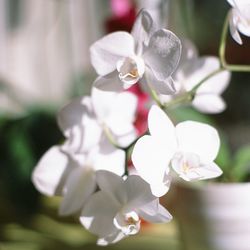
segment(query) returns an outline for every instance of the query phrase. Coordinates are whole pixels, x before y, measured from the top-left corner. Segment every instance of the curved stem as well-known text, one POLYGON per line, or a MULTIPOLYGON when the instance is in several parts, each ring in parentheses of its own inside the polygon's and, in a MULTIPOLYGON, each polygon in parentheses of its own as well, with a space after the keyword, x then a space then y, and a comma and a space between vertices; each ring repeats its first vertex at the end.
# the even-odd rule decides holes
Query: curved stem
POLYGON ((210 79, 210 78, 223 71, 225 71, 225 68, 220 67, 219 69, 215 70, 209 74, 196 84, 188 93, 191 93, 189 94, 194 95, 199 87, 206 81, 210 79))
POLYGON ((124 173, 123 176, 128 176, 129 174, 128 168, 129 154, 129 149, 126 149, 125 152, 125 160, 124 167, 125 165, 124 169, 124 173))
POLYGON ((224 68, 220 68, 216 70, 215 70, 209 74, 200 81, 189 91, 183 94, 168 102, 164 104, 164 108, 166 109, 170 107, 174 106, 178 104, 184 103, 188 103, 192 101, 195 95, 197 90, 204 82, 208 80, 212 77, 221 72, 225 70, 224 68))
POLYGON ((151 86, 152 85, 148 83, 150 94, 152 98, 161 109, 165 108, 164 107, 164 105, 162 105, 162 104, 157 93, 156 92, 151 86))
POLYGON ((107 138, 112 145, 118 149, 124 150, 127 148, 122 147, 119 145, 118 144, 115 140, 112 134, 109 129, 106 125, 103 125, 103 130, 107 138))
POLYGON ((244 65, 228 64, 226 61, 225 55, 226 49, 226 42, 228 33, 229 25, 230 13, 228 13, 225 19, 223 26, 222 32, 219 49, 219 55, 220 59, 221 67, 230 71, 239 72, 250 72, 250 65, 244 65))

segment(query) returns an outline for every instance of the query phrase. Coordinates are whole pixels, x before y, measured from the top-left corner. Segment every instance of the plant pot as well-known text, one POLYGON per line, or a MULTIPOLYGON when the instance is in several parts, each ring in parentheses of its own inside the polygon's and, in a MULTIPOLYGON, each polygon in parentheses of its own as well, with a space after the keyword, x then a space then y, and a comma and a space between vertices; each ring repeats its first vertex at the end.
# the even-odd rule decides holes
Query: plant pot
POLYGON ((173 214, 178 221, 180 231, 181 243, 182 249, 189 250, 250 250, 250 183, 228 184, 212 183, 200 186, 195 186, 182 183, 175 183, 170 194, 172 210, 173 214))

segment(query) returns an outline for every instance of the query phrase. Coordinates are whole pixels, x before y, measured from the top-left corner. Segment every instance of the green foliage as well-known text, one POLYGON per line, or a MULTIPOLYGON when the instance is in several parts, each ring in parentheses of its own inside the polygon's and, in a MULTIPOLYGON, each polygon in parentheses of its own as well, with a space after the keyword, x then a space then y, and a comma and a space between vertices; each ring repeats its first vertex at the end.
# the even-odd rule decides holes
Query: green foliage
POLYGON ((239 182, 246 181, 247 181, 247 178, 250 174, 250 145, 246 145, 238 150, 235 155, 231 171, 231 175, 234 180, 239 182))
POLYGON ((169 114, 173 120, 174 120, 179 123, 180 122, 187 120, 191 120, 205 123, 212 124, 210 125, 214 124, 213 119, 210 117, 206 115, 199 112, 191 107, 178 107, 177 109, 171 110, 169 114))
POLYGON ((219 131, 221 142, 220 149, 218 155, 216 159, 216 163, 220 166, 223 171, 223 177, 222 175, 223 180, 227 180, 231 177, 229 177, 231 169, 232 159, 231 152, 226 136, 221 132, 223 131, 219 131))
POLYGON ((63 138, 57 126, 54 116, 43 112, 37 112, 23 118, 15 119, 0 118, 0 132, 1 136, 0 145, 0 163, 1 167, 0 172, 0 183, 2 187, 2 195, 8 197, 10 203, 14 205, 13 208, 18 214, 28 214, 33 211, 37 204, 38 194, 31 182, 31 173, 36 163, 42 155, 50 146, 59 142, 63 138))

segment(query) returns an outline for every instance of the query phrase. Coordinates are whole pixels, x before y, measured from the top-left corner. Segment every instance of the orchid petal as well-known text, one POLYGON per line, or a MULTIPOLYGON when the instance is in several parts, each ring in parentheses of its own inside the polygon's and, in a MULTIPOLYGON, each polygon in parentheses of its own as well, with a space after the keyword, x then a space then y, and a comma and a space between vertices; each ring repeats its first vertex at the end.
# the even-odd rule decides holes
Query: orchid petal
POLYGON ((112 112, 114 99, 116 98, 118 94, 113 92, 107 92, 94 87, 92 89, 91 96, 94 110, 96 115, 101 122, 104 122, 106 118, 106 117, 110 115, 110 112, 112 112))
POLYGON ((65 136, 68 137, 70 136, 70 132, 72 129, 76 124, 78 125, 82 123, 82 116, 89 111, 91 111, 91 102, 89 97, 85 97, 83 98, 77 97, 79 98, 76 98, 68 104, 66 105, 60 110, 57 118, 59 127, 63 131, 65 136))
POLYGON ((135 119, 135 117, 137 106, 137 99, 135 95, 131 93, 127 92, 123 92, 116 96, 112 103, 112 111, 106 120, 106 123, 111 130, 115 135, 123 135, 131 132, 135 130, 134 129, 133 123, 135 119))
POLYGON ((153 20, 149 13, 147 11, 143 10, 141 10, 136 19, 132 29, 131 34, 136 42, 136 54, 141 54, 143 50, 144 47, 147 46, 151 35, 154 30, 154 25, 153 20))
POLYGON ((60 206, 59 213, 61 215, 67 215, 72 214, 81 210, 83 206, 86 201, 95 190, 96 188, 95 174, 93 170, 82 167, 78 167, 73 170, 69 175, 66 181, 65 186, 65 192, 64 197, 60 206))
POLYGON ((93 88, 92 93, 92 99, 95 112, 97 116, 100 121, 110 132, 118 144, 122 146, 126 146, 132 142, 136 137, 136 131, 133 122, 134 122, 137 105, 137 99, 135 95, 127 92, 123 92, 118 94, 113 92, 106 92, 93 88))
POLYGON ((97 245, 104 246, 106 246, 110 244, 113 244, 123 239, 123 238, 127 237, 122 231, 118 230, 114 233, 109 235, 104 238, 99 238, 97 242, 97 245))
MULTIPOLYGON (((213 162, 210 163, 205 165, 201 165, 189 171, 183 172, 177 172, 181 178, 185 180, 186 181, 193 181, 209 179, 218 177, 219 176, 222 174, 222 170, 213 162)), ((174 165, 174 162, 173 163, 174 165)), ((176 171, 176 168, 175 169, 176 171)))
POLYGON ((219 177, 223 173, 219 166, 216 163, 212 162, 212 163, 204 165, 203 165, 198 169, 197 170, 200 175, 200 180, 209 179, 219 177))
POLYGON ((158 106, 154 105, 150 109, 148 117, 148 125, 150 133, 153 137, 164 143, 164 144, 167 149, 163 149, 166 150, 171 150, 174 152, 177 147, 177 143, 176 139, 175 128, 172 122, 168 117, 158 106))
POLYGON ((155 199, 155 197, 152 193, 149 184, 143 180, 140 176, 136 175, 129 175, 125 182, 125 189, 127 196, 127 203, 125 207, 122 209, 129 211, 130 211, 136 207, 140 207, 146 203, 150 202, 155 199))
POLYGON ((45 153, 36 166, 32 174, 32 181, 36 188, 42 193, 49 196, 55 195, 59 195, 62 193, 58 191, 58 188, 63 179, 64 173, 67 167, 69 162, 68 158, 65 154, 60 151, 60 147, 58 146, 54 146, 51 148, 45 153))
POLYGON ((156 199, 139 208, 139 215, 145 220, 152 223, 165 223, 169 222, 172 218, 172 215, 159 203, 159 199, 156 199))
POLYGON ((167 95, 174 94, 176 91, 174 80, 173 81, 172 77, 168 77, 168 78, 162 81, 155 78, 155 77, 152 72, 149 68, 147 68, 146 73, 146 81, 150 88, 151 88, 157 92, 159 94, 167 95))
POLYGON ((110 196, 114 198, 119 204, 124 204, 127 200, 127 198, 125 190, 125 184, 123 178, 111 172, 103 170, 100 170, 96 172, 97 180, 98 185, 101 190, 105 192, 110 194, 110 196))
POLYGON ((189 61, 194 59, 197 58, 198 58, 198 51, 194 43, 191 42, 193 41, 186 39, 181 39, 182 45, 182 49, 181 56, 178 67, 178 71, 182 70, 182 67, 186 65, 189 61))
POLYGON ((151 69, 154 75, 159 81, 163 81, 167 78, 173 73, 177 66, 181 55, 181 43, 179 39, 175 34, 168 30, 160 29, 155 32, 150 39, 149 44, 144 53, 143 57, 147 66, 151 69))
POLYGON ((232 74, 228 71, 224 71, 217 74, 206 81, 198 88, 196 93, 198 94, 203 93, 207 93, 222 94, 228 86, 230 81, 231 75, 232 74))
POLYGON ((190 121, 180 122, 176 127, 176 131, 179 147, 180 152, 188 152, 193 153, 199 156, 202 162, 209 162, 213 161, 216 157, 219 149, 220 143, 219 135, 215 128, 209 125, 198 122, 190 121))
POLYGON ((236 14, 234 9, 231 9, 229 15, 229 27, 231 35, 236 42, 241 45, 243 44, 243 43, 237 28, 237 23, 235 19, 235 15, 238 15, 236 14))
POLYGON ((109 74, 97 77, 98 78, 94 81, 93 86, 101 90, 106 91, 112 91, 119 92, 123 90, 124 89, 123 84, 119 78, 117 71, 114 71, 110 73, 109 74))
MULTIPOLYGON (((220 62, 218 58, 217 57, 209 56, 203 56, 205 57, 195 58, 184 65, 181 72, 177 75, 177 81, 183 82, 185 90, 189 91, 206 76, 216 70, 220 68, 220 62)), ((223 87, 217 87, 217 85, 225 85, 225 83, 223 83, 229 81, 227 73, 226 75, 223 74, 221 78, 214 78, 215 76, 210 79, 202 84, 199 88, 200 92, 202 89, 207 92, 207 91, 215 93, 219 93, 220 89, 223 89, 223 87), (219 80, 223 81, 223 82, 218 84, 217 80, 219 80)))
POLYGON ((58 114, 58 123, 60 128, 64 133, 67 138, 69 138, 68 142, 70 145, 71 151, 79 152, 87 150, 99 142, 102 131, 99 125, 96 120, 93 110, 90 98, 86 97, 82 98, 77 98, 64 107, 58 114))
POLYGON ((219 113, 225 110, 226 106, 226 105, 224 101, 220 96, 213 94, 197 94, 194 99, 193 98, 192 104, 195 108, 201 112, 211 114, 219 113))
POLYGON ((128 57, 134 55, 134 39, 129 33, 120 31, 121 32, 115 32, 107 35, 97 41, 91 46, 90 51, 91 60, 92 64, 96 71, 100 75, 106 75, 110 73, 116 69, 116 64, 118 60, 124 57, 128 57))
POLYGON ((98 191, 91 196, 85 206, 80 217, 80 221, 84 227, 92 233, 97 235, 102 238, 104 238, 111 234, 117 233, 117 228, 113 225, 113 220, 120 208, 118 204, 110 197, 110 195, 102 191, 98 191))
POLYGON ((97 153, 96 151, 96 155, 93 155, 94 159, 93 158, 93 163, 95 170, 107 170, 116 174, 121 175, 124 173, 124 168, 125 154, 123 150, 117 149, 113 146, 110 143, 109 147, 108 145, 106 146, 100 145, 100 146, 97 153))
POLYGON ((135 118, 135 114, 137 106, 137 99, 135 95, 131 93, 125 92, 117 94, 117 93, 101 91, 93 87, 92 92, 92 97, 93 105, 96 114, 99 120, 103 122, 114 134, 119 135, 130 133, 133 128, 132 124, 133 124, 135 118))
POLYGON ((137 142, 134 147, 132 154, 132 160, 135 167, 138 173, 144 180, 150 184, 151 188, 153 194, 158 197, 164 195, 168 191, 169 187, 169 182, 164 184, 164 179, 166 176, 168 169, 168 165, 172 156, 168 151, 168 149, 162 147, 160 143, 151 136, 142 136, 137 142))

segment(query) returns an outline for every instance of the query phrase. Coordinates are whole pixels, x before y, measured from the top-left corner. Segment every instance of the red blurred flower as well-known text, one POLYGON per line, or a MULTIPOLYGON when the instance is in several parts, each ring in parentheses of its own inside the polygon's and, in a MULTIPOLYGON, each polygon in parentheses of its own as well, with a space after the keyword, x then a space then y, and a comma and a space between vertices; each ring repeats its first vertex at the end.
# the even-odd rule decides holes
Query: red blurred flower
POLYGON ((136 84, 127 90, 130 92, 134 93, 137 97, 138 98, 137 113, 135 123, 134 123, 138 133, 138 135, 141 135, 146 132, 147 128, 148 106, 147 108, 147 106, 149 99, 149 95, 145 92, 142 91, 139 84, 136 84))
POLYGON ((121 30, 130 32, 134 22, 136 18, 136 9, 134 1, 126 0, 111 0, 111 7, 113 15, 113 16, 109 18, 106 22, 106 29, 108 33, 121 30))

